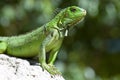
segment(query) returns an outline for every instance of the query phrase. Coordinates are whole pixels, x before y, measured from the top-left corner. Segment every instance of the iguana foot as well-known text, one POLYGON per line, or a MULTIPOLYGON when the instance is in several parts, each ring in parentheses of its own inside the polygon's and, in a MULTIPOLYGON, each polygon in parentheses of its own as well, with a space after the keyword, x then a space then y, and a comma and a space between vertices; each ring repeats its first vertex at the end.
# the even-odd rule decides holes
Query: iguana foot
POLYGON ((51 75, 61 75, 61 71, 60 73, 57 68, 53 65, 48 64, 44 64, 42 65, 43 69, 47 70, 51 75))
POLYGON ((47 65, 50 66, 53 71, 55 71, 56 74, 61 75, 63 74, 53 65, 49 64, 47 65))

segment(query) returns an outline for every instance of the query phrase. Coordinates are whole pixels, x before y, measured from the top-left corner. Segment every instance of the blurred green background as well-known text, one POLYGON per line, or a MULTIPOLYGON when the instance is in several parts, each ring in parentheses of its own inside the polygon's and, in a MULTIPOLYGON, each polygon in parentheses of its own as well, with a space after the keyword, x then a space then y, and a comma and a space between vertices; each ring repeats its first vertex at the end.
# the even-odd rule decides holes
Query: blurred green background
POLYGON ((38 27, 49 21, 61 10, 66 7, 74 5, 78 6, 87 10, 87 15, 83 22, 79 23, 81 24, 76 25, 74 29, 70 31, 69 36, 65 38, 57 59, 56 61, 56 65, 61 71, 66 80, 120 80, 120 0, 1 0, 0 3, 0 36, 6 36, 17 35, 22 34, 37 28, 38 27))

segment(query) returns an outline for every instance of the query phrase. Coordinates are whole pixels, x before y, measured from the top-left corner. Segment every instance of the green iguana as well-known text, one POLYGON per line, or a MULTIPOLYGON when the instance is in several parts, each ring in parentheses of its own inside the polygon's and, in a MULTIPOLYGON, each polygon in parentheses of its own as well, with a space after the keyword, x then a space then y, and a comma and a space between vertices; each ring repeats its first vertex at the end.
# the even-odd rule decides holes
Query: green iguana
POLYGON ((23 35, 7 37, 0 37, 0 53, 5 53, 12 56, 25 58, 29 58, 34 57, 38 55, 39 59, 39 63, 41 64, 42 68, 47 70, 50 73, 54 75, 57 74, 59 74, 59 72, 53 65, 54 62, 56 58, 58 52, 60 48, 64 38, 68 33, 68 29, 70 28, 79 22, 85 17, 86 13, 87 12, 83 9, 76 6, 72 6, 64 9, 53 19, 49 22, 45 24, 37 29, 23 35), (48 62, 47 64, 46 57, 46 53, 49 52, 50 56, 49 57, 48 62))

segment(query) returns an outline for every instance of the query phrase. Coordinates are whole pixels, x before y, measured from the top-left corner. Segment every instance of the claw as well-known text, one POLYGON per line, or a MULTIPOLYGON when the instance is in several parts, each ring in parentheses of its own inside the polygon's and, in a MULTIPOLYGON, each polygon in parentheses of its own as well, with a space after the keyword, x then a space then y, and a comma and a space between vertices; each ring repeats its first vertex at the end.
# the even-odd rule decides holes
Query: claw
POLYGON ((42 64, 43 69, 47 70, 52 76, 53 77, 55 75, 61 75, 61 71, 60 73, 57 68, 53 65, 47 64, 42 64))

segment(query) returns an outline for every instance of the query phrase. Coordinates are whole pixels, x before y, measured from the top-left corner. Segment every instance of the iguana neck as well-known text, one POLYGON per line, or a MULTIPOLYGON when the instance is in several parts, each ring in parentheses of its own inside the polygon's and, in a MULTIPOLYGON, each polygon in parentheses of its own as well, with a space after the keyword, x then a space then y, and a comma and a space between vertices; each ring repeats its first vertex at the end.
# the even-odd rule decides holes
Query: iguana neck
POLYGON ((62 12, 59 14, 46 25, 50 26, 48 27, 51 28, 58 30, 59 33, 61 37, 67 36, 68 32, 68 30, 67 25, 66 25, 62 23, 62 19, 63 19, 65 14, 62 12))

